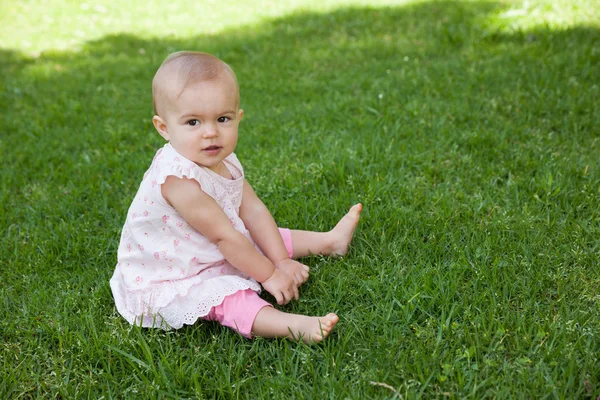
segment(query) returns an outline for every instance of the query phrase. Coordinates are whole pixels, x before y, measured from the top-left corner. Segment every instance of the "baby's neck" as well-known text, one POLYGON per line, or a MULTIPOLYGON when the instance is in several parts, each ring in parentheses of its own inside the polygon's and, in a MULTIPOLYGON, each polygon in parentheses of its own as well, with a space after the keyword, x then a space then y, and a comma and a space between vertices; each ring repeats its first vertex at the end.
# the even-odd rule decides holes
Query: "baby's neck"
POLYGON ((233 177, 229 170, 223 161, 221 161, 216 167, 212 169, 213 171, 214 172, 227 179, 232 180, 233 180, 233 177))

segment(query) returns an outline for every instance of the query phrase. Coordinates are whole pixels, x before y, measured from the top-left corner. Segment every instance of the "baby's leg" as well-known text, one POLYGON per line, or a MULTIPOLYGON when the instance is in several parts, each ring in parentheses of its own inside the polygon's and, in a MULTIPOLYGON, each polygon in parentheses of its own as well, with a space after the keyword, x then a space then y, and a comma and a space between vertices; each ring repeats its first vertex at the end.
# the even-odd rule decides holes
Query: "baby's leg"
POLYGON ((236 331, 246 338, 252 338, 252 327, 259 312, 262 308, 271 308, 273 306, 258 296, 258 294, 250 289, 238 291, 224 298, 221 304, 214 306, 207 315, 203 317, 204 320, 215 321, 236 331))
POLYGON ((257 336, 268 338, 285 337, 295 340, 302 340, 307 344, 320 342, 328 336, 335 326, 339 319, 336 314, 330 313, 323 317, 312 317, 287 313, 283 312, 271 307, 263 307, 256 316, 252 329, 252 333, 257 336))
POLYGON ((307 343, 319 342, 328 336, 338 321, 337 315, 331 313, 323 317, 311 317, 285 313, 275 309, 253 291, 249 289, 236 292, 224 298, 221 304, 213 307, 209 313, 202 319, 216 321, 236 331, 249 339, 254 335, 268 338, 281 337, 286 337, 296 340, 302 340, 307 343))
POLYGON ((348 252, 348 248, 360 218, 360 214, 362 210, 362 204, 359 203, 353 206, 349 211, 336 225, 330 232, 316 232, 295 230, 291 230, 291 234, 293 246, 293 258, 298 258, 313 255, 322 255, 343 256, 348 252))

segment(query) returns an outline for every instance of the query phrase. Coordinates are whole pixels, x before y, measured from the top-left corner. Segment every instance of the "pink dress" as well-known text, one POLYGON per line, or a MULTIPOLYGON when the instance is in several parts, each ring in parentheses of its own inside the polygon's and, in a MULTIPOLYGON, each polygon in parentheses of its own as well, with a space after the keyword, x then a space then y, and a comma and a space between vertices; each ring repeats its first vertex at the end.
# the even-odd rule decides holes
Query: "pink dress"
POLYGON ((226 260, 216 246, 183 219, 164 199, 161 192, 161 186, 168 176, 185 177, 197 181, 204 192, 211 196, 223 210, 235 228, 254 243, 238 214, 241 203, 244 180, 243 168, 235 155, 231 154, 223 161, 234 179, 228 180, 207 168, 201 167, 177 153, 170 144, 166 144, 155 156, 129 209, 118 249, 118 262, 110 283, 117 309, 124 318, 131 323, 146 327, 179 328, 186 324, 194 324, 198 318, 205 317, 213 306, 220 305, 225 297, 242 290, 250 289, 259 293, 261 288, 258 283, 235 268, 226 260))

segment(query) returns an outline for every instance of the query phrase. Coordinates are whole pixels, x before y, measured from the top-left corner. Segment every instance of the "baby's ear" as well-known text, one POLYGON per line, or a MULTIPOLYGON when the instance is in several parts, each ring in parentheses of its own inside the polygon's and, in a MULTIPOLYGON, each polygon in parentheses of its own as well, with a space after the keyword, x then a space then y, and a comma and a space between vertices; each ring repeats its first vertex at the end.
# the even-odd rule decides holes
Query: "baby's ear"
POLYGON ((170 136, 168 132, 166 123, 164 122, 162 118, 157 115, 155 115, 152 120, 153 123, 156 129, 163 138, 168 141, 170 140, 170 136))
POLYGON ((240 108, 238 112, 238 116, 239 118, 237 119, 242 120, 244 114, 244 110, 240 108))

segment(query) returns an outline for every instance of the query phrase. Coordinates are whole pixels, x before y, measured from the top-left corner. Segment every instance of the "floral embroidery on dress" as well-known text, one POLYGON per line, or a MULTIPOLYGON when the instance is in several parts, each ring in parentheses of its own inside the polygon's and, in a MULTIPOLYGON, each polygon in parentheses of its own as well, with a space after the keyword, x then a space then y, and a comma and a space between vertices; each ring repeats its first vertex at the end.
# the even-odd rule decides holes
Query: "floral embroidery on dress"
POLYGON ((216 201, 236 229, 251 241, 250 236, 238 214, 242 199, 244 176, 242 167, 234 153, 223 161, 234 179, 227 179, 206 168, 200 167, 176 152, 169 143, 157 152, 150 167, 146 172, 128 212, 129 217, 124 225, 118 252, 118 263, 110 283, 117 309, 129 322, 148 327, 179 328, 186 324, 193 324, 197 319, 207 315, 212 307, 221 303, 225 297, 240 290, 251 289, 260 293, 260 285, 228 263, 215 245, 180 217, 162 196, 160 187, 169 175, 196 180, 203 191, 216 201), (136 244, 138 249, 134 252, 131 244, 136 244))

